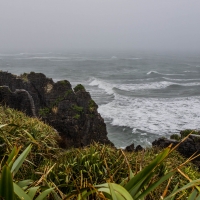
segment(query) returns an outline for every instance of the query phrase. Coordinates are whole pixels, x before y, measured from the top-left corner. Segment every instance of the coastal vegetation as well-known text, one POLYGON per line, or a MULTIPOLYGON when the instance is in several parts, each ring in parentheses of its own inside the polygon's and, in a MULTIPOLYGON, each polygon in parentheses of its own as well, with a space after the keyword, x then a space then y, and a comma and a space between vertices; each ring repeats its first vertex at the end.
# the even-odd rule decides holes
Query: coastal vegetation
POLYGON ((197 130, 187 129, 182 131, 181 130, 180 135, 176 134, 172 134, 170 137, 170 138, 175 140, 180 141, 184 138, 188 136, 190 134, 196 135, 200 135, 200 131, 197 130))
MULTIPOLYGON (((34 199, 38 200, 43 199, 53 199, 57 200, 66 199, 117 199, 121 200, 138 199, 147 199, 152 200, 163 199, 167 200, 178 199, 198 199, 200 192, 200 174, 197 167, 190 161, 194 159, 194 155, 188 159, 183 158, 176 150, 176 148, 170 146, 163 150, 156 147, 137 152, 127 152, 121 149, 117 149, 111 146, 95 143, 83 148, 72 148, 67 150, 59 147, 62 140, 55 129, 45 124, 38 119, 28 117, 23 113, 4 106, 0 106, 0 171, 1 175, 0 182, 0 195, 2 199, 34 199)), ((82 111, 82 107, 72 107, 79 113, 82 111)), ((95 105, 91 101, 91 112, 95 105)))
POLYGON ((77 92, 82 90, 85 91, 85 88, 82 84, 78 84, 78 85, 74 87, 74 91, 77 92))

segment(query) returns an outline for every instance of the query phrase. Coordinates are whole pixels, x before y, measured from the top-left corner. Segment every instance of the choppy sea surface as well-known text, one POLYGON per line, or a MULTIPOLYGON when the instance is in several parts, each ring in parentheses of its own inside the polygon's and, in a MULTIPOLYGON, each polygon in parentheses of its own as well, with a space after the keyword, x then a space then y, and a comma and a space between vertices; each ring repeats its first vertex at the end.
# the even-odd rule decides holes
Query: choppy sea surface
POLYGON ((40 72, 56 81, 65 79, 70 81, 73 87, 80 83, 84 85, 86 89, 99 106, 98 111, 104 119, 107 125, 108 137, 117 147, 124 147, 132 143, 136 145, 149 146, 153 140, 159 137, 170 137, 171 134, 179 132, 184 129, 200 129, 200 55, 177 55, 173 54, 169 55, 165 54, 129 52, 120 53, 114 52, 100 53, 96 52, 86 53, 54 53, 50 52, 48 53, 0 53, 0 70, 7 71, 11 73, 19 75, 25 72, 40 72))

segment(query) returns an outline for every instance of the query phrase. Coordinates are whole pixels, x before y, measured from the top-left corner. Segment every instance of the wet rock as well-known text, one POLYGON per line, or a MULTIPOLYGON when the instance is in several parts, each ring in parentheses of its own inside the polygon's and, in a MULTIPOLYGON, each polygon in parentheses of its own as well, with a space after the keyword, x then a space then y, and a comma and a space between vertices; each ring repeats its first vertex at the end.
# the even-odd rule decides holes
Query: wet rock
POLYGON ((135 150, 134 147, 134 143, 132 143, 132 144, 126 147, 125 150, 129 152, 133 152, 135 150))
MULTIPOLYGON (((194 154, 196 153, 196 155, 200 153, 200 135, 196 134, 191 134, 187 139, 182 142, 170 139, 162 138, 160 138, 156 140, 151 144, 154 146, 156 146, 161 148, 165 148, 171 144, 174 146, 178 144, 180 145, 175 149, 186 158, 188 158, 194 154)), ((198 165, 199 169, 200 167, 200 157, 197 157, 194 161, 194 163, 198 165)), ((183 133, 182 131, 181 134, 183 133)))
POLYGON ((145 150, 144 149, 141 145, 137 145, 139 146, 136 146, 135 151, 137 152, 145 150))
POLYGON ((174 146, 179 143, 178 141, 170 139, 164 138, 158 138, 158 139, 152 142, 152 146, 156 146, 161 148, 165 148, 169 146, 171 144, 174 146))
POLYGON ((80 147, 89 145, 93 141, 101 143, 113 145, 108 139, 107 136, 106 125, 97 110, 98 106, 92 99, 89 93, 85 90, 83 86, 79 85, 73 90, 70 83, 66 80, 55 82, 51 79, 46 77, 44 74, 31 72, 31 73, 18 76, 5 72, 0 71, 0 100, 1 104, 25 112, 28 116, 37 117, 44 121, 56 129, 62 137, 62 144, 65 148, 74 147, 80 147))

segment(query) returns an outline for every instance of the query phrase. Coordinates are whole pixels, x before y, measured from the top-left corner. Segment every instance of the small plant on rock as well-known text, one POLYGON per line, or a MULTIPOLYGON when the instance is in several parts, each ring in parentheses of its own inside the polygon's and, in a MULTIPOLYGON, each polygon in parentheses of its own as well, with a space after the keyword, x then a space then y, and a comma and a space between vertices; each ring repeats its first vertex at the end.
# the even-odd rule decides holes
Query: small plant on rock
POLYGON ((179 141, 181 140, 181 137, 177 134, 172 134, 170 137, 170 139, 173 139, 179 141))
POLYGON ((81 91, 85 91, 85 89, 83 85, 82 84, 78 84, 75 88, 74 86, 74 91, 76 92, 81 91))

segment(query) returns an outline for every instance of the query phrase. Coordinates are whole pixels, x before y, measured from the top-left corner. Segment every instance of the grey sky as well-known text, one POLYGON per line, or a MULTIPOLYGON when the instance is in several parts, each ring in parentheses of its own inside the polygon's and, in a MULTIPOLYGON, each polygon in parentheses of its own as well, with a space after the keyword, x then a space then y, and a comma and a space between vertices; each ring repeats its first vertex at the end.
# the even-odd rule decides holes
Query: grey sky
POLYGON ((18 50, 31 51, 48 50, 46 51, 77 49, 115 49, 162 50, 200 51, 200 0, 106 0, 16 0, 12 1, 6 0, 1 0, 0 5, 0 51, 18 50))

